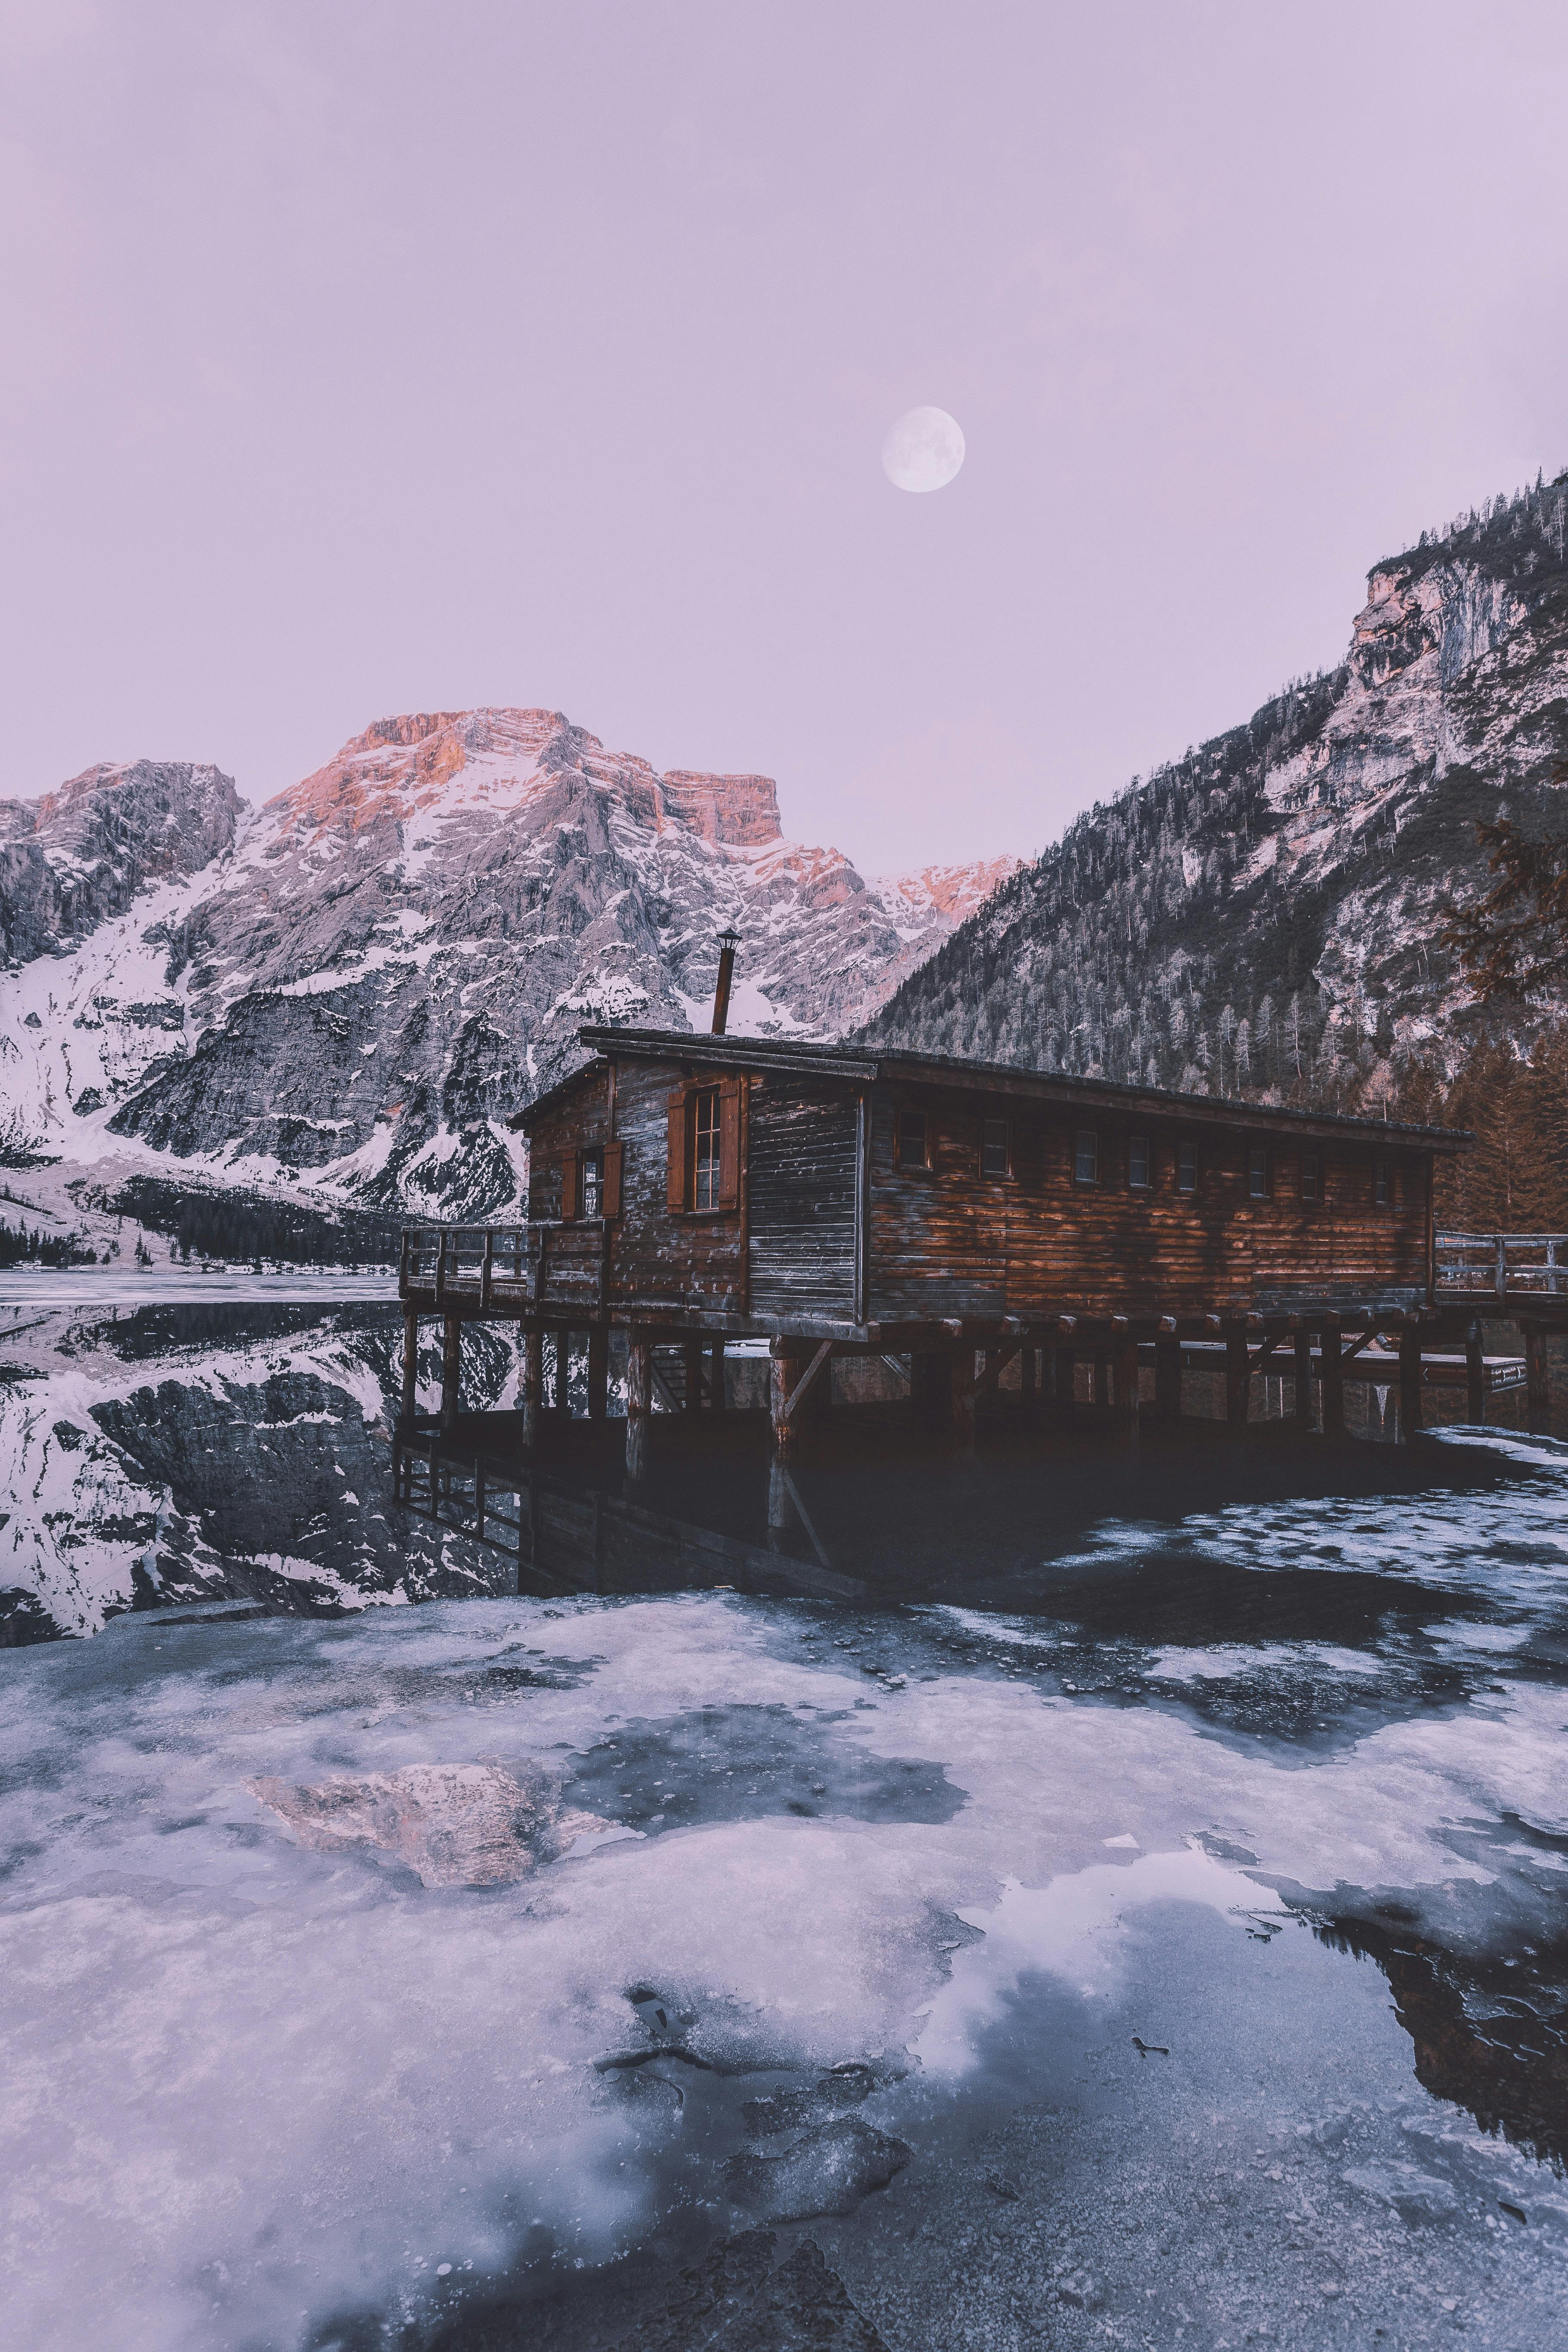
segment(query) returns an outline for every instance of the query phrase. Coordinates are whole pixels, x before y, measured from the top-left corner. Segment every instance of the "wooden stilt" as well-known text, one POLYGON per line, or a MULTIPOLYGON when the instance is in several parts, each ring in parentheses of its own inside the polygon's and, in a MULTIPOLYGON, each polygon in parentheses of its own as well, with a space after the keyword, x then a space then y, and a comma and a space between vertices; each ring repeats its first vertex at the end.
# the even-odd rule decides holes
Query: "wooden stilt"
POLYGON ((628 1480, 637 1481, 648 1474, 653 1379, 653 1346, 646 1332, 633 1331, 627 1353, 627 1407, 626 1470, 628 1480))
POLYGON ((1037 1350, 1031 1343, 1023 1349, 1020 1360, 1020 1396, 1026 1405, 1033 1405, 1037 1390, 1037 1350))
POLYGON ((1092 1397, 1094 1405, 1100 1410, 1108 1409, 1110 1403, 1110 1363, 1105 1356, 1095 1356, 1092 1370, 1092 1397))
POLYGON ((1115 1403, 1118 1422, 1124 1435, 1135 1440, 1139 1433, 1141 1408, 1139 1349, 1136 1341, 1127 1341, 1118 1350, 1115 1361, 1115 1403))
POLYGON ((400 1410, 400 1423, 405 1427, 412 1427, 416 1409, 418 1318, 413 1306, 405 1305, 404 1310, 404 1339, 400 1410))
POLYGON ((1182 1347, 1179 1341, 1173 1339, 1161 1339, 1155 1342, 1155 1412, 1162 1421, 1173 1423, 1181 1418, 1181 1404, 1182 1347))
POLYGON ((604 1421, 607 1416, 609 1358, 609 1334, 606 1328, 596 1328, 590 1330, 587 1342, 588 1414, 593 1421, 604 1421))
POLYGON ((1054 1351, 1055 1398, 1058 1418, 1065 1423, 1070 1422, 1074 1414, 1077 1362, 1075 1351, 1069 1347, 1058 1346, 1054 1351))
POLYGON ((976 1392, 974 1385, 977 1369, 975 1350, 965 1349, 951 1352, 948 1360, 950 1370, 950 1421, 952 1442, 954 1452, 961 1456, 972 1455, 974 1452, 976 1392))
POLYGON ((1244 1435, 1247 1427, 1250 1387, 1248 1342, 1247 1332, 1233 1326, 1226 1332, 1226 1419, 1233 1434, 1244 1435))
POLYGON ((1525 1337, 1529 1426, 1532 1434, 1546 1434, 1550 1425, 1550 1385, 1547 1333, 1542 1326, 1531 1324, 1525 1327, 1525 1337))
POLYGON ((724 1343, 721 1338, 711 1344, 710 1354, 710 1408, 715 1412, 723 1412, 727 1407, 724 1343))
POLYGON ((1337 1318, 1325 1318, 1320 1335, 1322 1428, 1326 1436, 1342 1436, 1344 1433, 1344 1391, 1341 1326, 1337 1318))
POLYGON ((563 1415, 570 1415, 570 1386, 571 1333, 563 1328, 555 1333, 553 1392, 552 1401, 553 1410, 563 1415))
POLYGON ((683 1346, 683 1410, 688 1413, 699 1412, 702 1402, 702 1359, 704 1350, 700 1340, 687 1340, 683 1346))
POLYGON ((442 1381, 440 1409, 440 1429, 447 1433, 455 1427, 459 1409, 460 1351, 461 1322, 458 1316, 448 1312, 443 1318, 442 1381))
POLYGON ((1467 1397, 1468 1420, 1474 1425, 1484 1425, 1487 1412, 1486 1375, 1481 1328, 1479 1323, 1472 1323, 1466 1333, 1467 1397))
POLYGON ((767 1518, 771 1535, 786 1528, 795 1523, 795 1517, 791 1494, 789 1478, 783 1460, 775 1457, 769 1465, 767 1518))
POLYGON ((1400 1437, 1407 1444, 1422 1425, 1422 1348, 1419 1329, 1410 1328, 1401 1333, 1399 1348, 1400 1379, 1400 1437))
POLYGON ((1294 1421, 1299 1432, 1310 1432, 1313 1424, 1311 1389, 1312 1373, 1311 1360, 1311 1339, 1310 1330, 1302 1327, 1294 1335, 1294 1421))
POLYGON ((784 1342, 774 1340, 771 1360, 770 1404, 773 1449, 780 1462, 788 1460, 798 1451, 799 1431, 797 1416, 786 1414, 786 1407, 806 1368, 806 1359, 782 1352, 784 1342))
POLYGON ((542 1334, 537 1327, 531 1327, 524 1333, 521 1398, 522 1423, 521 1437, 525 1447, 532 1448, 539 1440, 539 1417, 542 1404, 542 1334))

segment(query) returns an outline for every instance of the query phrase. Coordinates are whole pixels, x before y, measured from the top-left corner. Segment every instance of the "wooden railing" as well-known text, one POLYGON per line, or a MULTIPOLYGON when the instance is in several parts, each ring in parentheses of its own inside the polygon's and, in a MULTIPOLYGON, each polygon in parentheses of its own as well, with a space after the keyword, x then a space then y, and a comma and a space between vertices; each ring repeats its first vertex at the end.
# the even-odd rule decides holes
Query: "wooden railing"
POLYGON ((1568 1235, 1440 1233, 1436 1236, 1437 1291, 1510 1299, 1530 1297, 1568 1297, 1568 1235))
POLYGON ((578 1220, 565 1224, 537 1219, 527 1223, 486 1227, 442 1226, 405 1229, 403 1236, 399 1286, 402 1296, 431 1294, 437 1307, 447 1299, 488 1307, 493 1302, 510 1307, 534 1303, 599 1307, 605 1297, 605 1226, 600 1220, 578 1220))

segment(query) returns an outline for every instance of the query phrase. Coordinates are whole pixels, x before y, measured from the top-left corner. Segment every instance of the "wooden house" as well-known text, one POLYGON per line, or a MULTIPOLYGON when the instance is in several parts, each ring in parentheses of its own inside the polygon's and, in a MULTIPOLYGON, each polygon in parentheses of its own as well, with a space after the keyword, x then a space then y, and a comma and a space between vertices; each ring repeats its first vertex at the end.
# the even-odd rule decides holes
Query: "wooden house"
POLYGON ((445 1315, 449 1339, 464 1314, 516 1317, 530 1332, 585 1332, 602 1367, 612 1327, 630 1334, 628 1452, 635 1468, 650 1393, 647 1355, 656 1342, 721 1349, 727 1339, 764 1336, 773 1345, 775 1437, 787 1449, 795 1406, 835 1351, 908 1355, 915 1388, 951 1392, 957 1422, 1013 1353, 1025 1351, 1032 1385, 1039 1349, 1113 1364, 1125 1411, 1138 1412, 1137 1347, 1154 1343, 1158 1392, 1169 1405, 1168 1360, 1184 1338, 1224 1335, 1243 1402, 1249 1371, 1279 1347, 1321 1350, 1325 1418, 1331 1420, 1344 1328, 1418 1330, 1436 1313, 1433 1162, 1469 1141, 1455 1132, 1173 1093, 930 1055, 788 1041, 593 1027, 579 1033, 591 1059, 514 1120, 529 1138, 531 1178, 525 1226, 410 1234, 402 1276, 405 1308, 445 1315))

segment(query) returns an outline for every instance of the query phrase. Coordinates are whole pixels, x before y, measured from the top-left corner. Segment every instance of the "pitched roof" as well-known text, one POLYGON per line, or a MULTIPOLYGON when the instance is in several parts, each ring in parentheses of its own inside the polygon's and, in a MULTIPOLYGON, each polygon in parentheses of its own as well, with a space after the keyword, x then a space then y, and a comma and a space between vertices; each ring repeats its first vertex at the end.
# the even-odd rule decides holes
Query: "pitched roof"
POLYGON ((893 1080, 968 1090, 1074 1108, 1186 1119, 1256 1132, 1325 1133, 1347 1139, 1399 1141, 1447 1150, 1467 1150, 1475 1140, 1469 1131, 1344 1115, 1175 1091, 948 1055, 835 1044, 590 1025, 578 1030, 579 1042, 596 1057, 565 1077, 508 1122, 525 1132, 541 1114, 609 1058, 671 1061, 705 1071, 770 1072, 841 1078, 860 1087, 893 1080))

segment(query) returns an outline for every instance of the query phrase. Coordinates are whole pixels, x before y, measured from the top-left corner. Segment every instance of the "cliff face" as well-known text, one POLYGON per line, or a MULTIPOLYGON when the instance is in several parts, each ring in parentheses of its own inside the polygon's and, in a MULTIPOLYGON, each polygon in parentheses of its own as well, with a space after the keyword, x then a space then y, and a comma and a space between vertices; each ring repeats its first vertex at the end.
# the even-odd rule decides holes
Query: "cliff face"
POLYGON ((1060 843, 1009 880, 908 981, 868 1026, 872 1038, 1195 1089, 1340 1099, 1384 1084, 1413 1053, 1452 1060, 1476 1017, 1448 958, 1438 949, 1439 901, 1484 877, 1474 824, 1505 808, 1531 828, 1568 823, 1568 803, 1552 773, 1568 751, 1568 476, 1479 514, 1373 572, 1343 665, 1269 701, 1246 724, 1189 753, 1072 825, 1060 843))
POLYGON ((24 961, 86 935, 102 919, 123 910, 151 881, 192 875, 231 846, 242 805, 232 781, 213 766, 145 761, 97 765, 35 803, 0 802, 0 949, 6 961, 24 961))
POLYGON ((72 809, 78 845, 114 828, 135 846, 44 930, 17 916, 13 971, 0 977, 0 1054, 7 1078, 0 1146, 90 1163, 117 1154, 224 1183, 279 1184, 389 1210, 474 1216, 511 1202, 521 1170, 504 1118, 571 1066, 586 1020, 706 1027, 722 927, 742 938, 731 1026, 764 1034, 834 1034, 865 1017, 1006 868, 994 864, 868 884, 841 854, 785 840, 771 779, 654 770, 547 710, 489 709, 383 719, 235 830, 233 788, 214 771, 96 770, 51 802, 12 807, 13 844, 37 863, 72 809), (213 778, 202 825, 154 780, 213 778))

